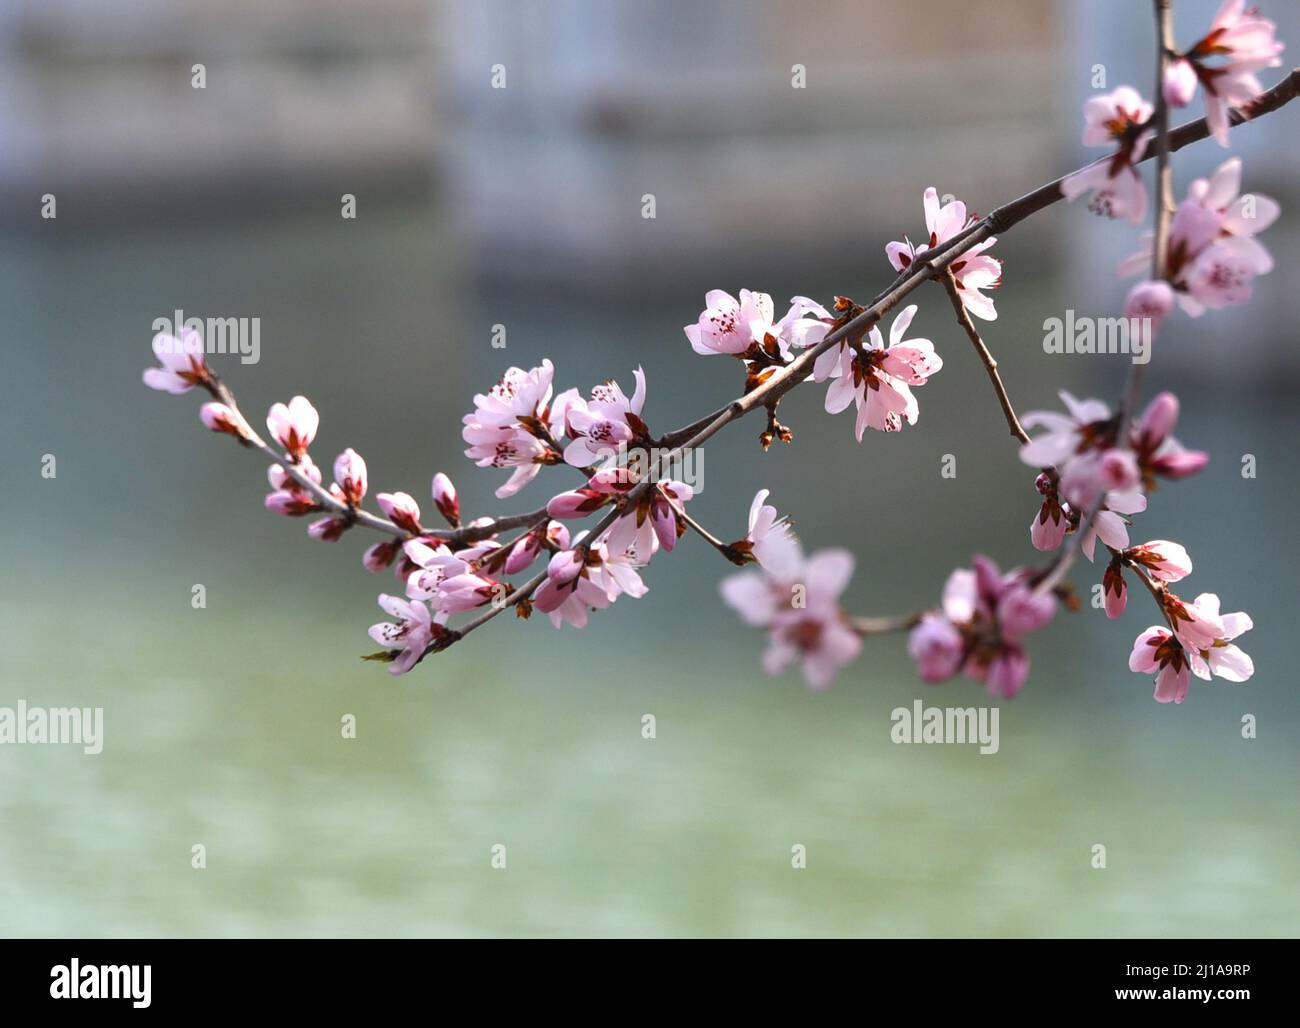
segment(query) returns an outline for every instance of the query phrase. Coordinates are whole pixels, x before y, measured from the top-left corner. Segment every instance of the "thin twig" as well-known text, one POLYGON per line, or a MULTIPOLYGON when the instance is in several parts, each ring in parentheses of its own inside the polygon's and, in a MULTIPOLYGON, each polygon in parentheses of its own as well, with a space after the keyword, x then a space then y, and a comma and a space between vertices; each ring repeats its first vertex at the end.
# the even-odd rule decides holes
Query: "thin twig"
POLYGON ((957 321, 966 332, 982 363, 993 386, 1011 434, 1022 443, 1028 443, 1030 438, 1021 425, 1007 392, 998 370, 998 364, 975 327, 958 292, 955 279, 949 267, 941 279, 956 314, 957 321))

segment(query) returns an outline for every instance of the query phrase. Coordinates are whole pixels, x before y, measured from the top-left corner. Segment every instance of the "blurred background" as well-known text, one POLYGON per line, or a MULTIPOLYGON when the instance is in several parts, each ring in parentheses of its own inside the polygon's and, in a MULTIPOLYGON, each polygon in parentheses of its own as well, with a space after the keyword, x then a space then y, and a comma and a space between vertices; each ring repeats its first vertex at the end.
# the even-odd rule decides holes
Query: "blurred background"
MULTIPOLYGON (((5 465, 0 705, 103 706, 105 749, 0 745, 0 931, 7 935, 1291 935, 1300 913, 1294 541, 1298 290, 1297 107, 1233 132, 1248 189, 1277 197, 1284 217, 1264 238, 1278 262, 1248 307, 1167 324, 1146 384, 1182 396, 1181 439, 1214 457, 1200 477, 1157 491, 1134 536, 1180 539, 1197 562, 1186 596, 1210 590, 1254 616, 1252 681, 1195 683, 1182 707, 1161 707, 1125 664, 1133 637, 1155 619, 1139 594, 1117 624, 1088 606, 1033 639, 1031 683, 1001 711, 1001 752, 889 742, 895 706, 983 704, 976 684, 920 685, 898 637, 873 639, 829 694, 760 674, 760 639, 716 599, 728 567, 694 538, 647 571, 648 597, 619 603, 582 632, 503 620, 399 680, 358 659, 392 578, 360 568, 361 530, 328 547, 262 509, 263 466, 197 423, 197 402, 142 387, 155 317, 259 317, 261 362, 213 358, 251 417, 301 391, 322 411, 318 463, 351 445, 368 458, 372 491, 406 489, 426 505, 432 472, 450 472, 471 515, 497 511, 502 472, 476 470, 461 454, 460 417, 506 367, 555 360, 559 388, 648 373, 647 421, 659 432, 692 420, 738 391, 735 365, 693 356, 682 333, 710 288, 867 299, 891 278, 884 243, 922 230, 921 191, 931 184, 982 212, 1082 163, 1079 108, 1098 72, 1150 94, 1152 32, 1145 3, 1108 2, 500 2, 496 0, 5 0, 0 19, 0 287, 5 465), (807 847, 807 870, 791 869, 793 845, 807 847), (495 844, 507 846, 507 870, 488 863, 495 844)), ((739 537, 754 489, 766 485, 809 547, 848 546, 858 557, 848 607, 879 615, 936 603, 946 573, 980 550, 1007 566, 1036 560, 1026 532, 1037 501, 984 377, 941 292, 924 291, 913 332, 934 339, 946 366, 923 390, 918 425, 855 444, 850 415, 825 416, 819 389, 798 390, 781 407, 796 442, 763 455, 749 421, 709 443, 695 515, 725 538, 739 537)), ((1044 355, 1044 318, 1117 313, 1127 287, 1112 272, 1139 232, 1060 204, 998 242, 1005 277, 986 336, 1020 411, 1054 405, 1056 388, 1113 398, 1127 358, 1044 355)), ((1227 156, 1205 141, 1177 156, 1177 192, 1227 156)), ((1217 3, 1179 1, 1176 33, 1183 46, 1203 34, 1217 3)), ((572 481, 559 469, 506 505, 527 510, 572 481)), ((1300 41, 1300 9, 1272 2, 1282 40, 1300 41)), ((1101 570, 1082 566, 1074 578, 1085 594, 1101 570)))

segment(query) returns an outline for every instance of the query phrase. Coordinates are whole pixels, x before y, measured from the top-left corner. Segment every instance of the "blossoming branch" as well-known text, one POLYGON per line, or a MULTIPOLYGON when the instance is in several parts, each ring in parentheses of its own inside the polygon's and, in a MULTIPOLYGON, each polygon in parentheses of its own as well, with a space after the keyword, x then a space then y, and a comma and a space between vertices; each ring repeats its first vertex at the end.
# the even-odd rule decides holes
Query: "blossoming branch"
POLYGON ((991 253, 999 234, 1057 201, 1083 198, 1094 214, 1139 224, 1153 207, 1153 226, 1118 273, 1144 276, 1128 293, 1123 313, 1155 334, 1178 307, 1190 317, 1249 302, 1255 278, 1272 270, 1272 258, 1257 238, 1280 214, 1274 200, 1241 192, 1242 163, 1234 156, 1174 204, 1170 155, 1210 135, 1226 148, 1231 127, 1276 111, 1297 96, 1300 69, 1266 91, 1255 74, 1282 63, 1274 25, 1238 0, 1224 1, 1206 33, 1183 52, 1174 46, 1171 0, 1155 0, 1157 87, 1153 102, 1128 85, 1085 102, 1083 144, 1110 148, 1108 156, 978 218, 960 201, 923 190, 924 232, 889 243, 884 255, 897 276, 870 304, 795 296, 778 319, 774 298, 758 291, 708 291, 703 312, 683 332, 695 354, 736 359, 744 370, 742 395, 689 425, 656 436, 646 419, 647 378, 636 368, 630 393, 614 381, 556 392, 551 361, 531 369, 509 368, 463 418, 466 455, 479 466, 509 472, 495 495, 513 497, 549 468, 568 467, 579 479, 532 511, 464 520, 453 482, 442 472, 431 479, 430 499, 445 527, 432 527, 411 492, 378 492, 375 512, 362 507, 369 490, 367 462, 350 447, 335 458, 330 486, 310 455, 320 416, 302 395, 270 407, 261 436, 206 359, 198 332, 156 336, 145 384, 170 393, 206 390, 201 421, 269 460, 267 509, 289 517, 310 516, 309 536, 332 543, 359 525, 381 535, 361 556, 371 573, 393 568, 401 595, 380 594, 379 605, 392 620, 370 627, 382 661, 400 675, 512 607, 520 619, 544 612, 555 626, 585 627, 591 613, 648 592, 641 570, 691 530, 733 564, 755 566, 724 579, 720 594, 746 623, 768 632, 762 667, 776 675, 799 662, 809 687, 827 688, 872 635, 904 631, 921 679, 937 683, 963 673, 1000 697, 1014 697, 1029 676, 1025 639, 1051 621, 1060 602, 1076 605, 1067 577, 1077 557, 1105 557, 1101 583, 1107 617, 1125 614, 1130 579, 1149 595, 1162 622, 1138 634, 1128 663, 1135 672, 1156 675, 1156 700, 1182 702, 1192 676, 1242 681, 1254 673, 1251 661, 1232 641, 1252 626, 1245 613, 1223 614, 1213 592, 1185 601, 1169 589, 1193 571, 1186 548, 1165 538, 1133 544, 1129 531, 1157 484, 1197 473, 1210 458, 1177 442, 1178 398, 1162 392, 1137 413, 1144 364, 1135 364, 1117 407, 1060 393, 1064 410, 1017 413, 975 320, 994 323, 1003 263, 991 253), (808 379, 826 386, 824 405, 830 415, 854 408, 854 434, 898 432, 919 422, 919 391, 945 364, 932 340, 908 336, 918 304, 898 305, 929 281, 939 284, 983 367, 1041 501, 1029 524, 1032 548, 1056 554, 1047 565, 1003 570, 982 554, 949 576, 937 608, 884 617, 850 616, 839 602, 855 568, 853 555, 842 548, 806 553, 785 518, 757 492, 742 537, 726 543, 690 516, 693 487, 668 475, 675 462, 729 424, 761 408, 767 417, 760 445, 793 440, 777 413, 782 396, 808 379), (1202 92, 1206 117, 1171 130, 1168 111, 1189 105, 1202 92), (1156 201, 1149 205, 1140 165, 1155 161, 1156 201))

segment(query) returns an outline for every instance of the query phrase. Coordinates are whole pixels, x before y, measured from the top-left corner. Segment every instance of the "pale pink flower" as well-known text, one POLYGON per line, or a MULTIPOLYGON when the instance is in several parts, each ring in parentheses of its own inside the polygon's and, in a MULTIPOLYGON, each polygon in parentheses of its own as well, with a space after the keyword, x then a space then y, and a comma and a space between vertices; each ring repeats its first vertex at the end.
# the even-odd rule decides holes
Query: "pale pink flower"
POLYGON ((755 496, 750 508, 747 533, 741 543, 736 545, 743 551, 748 553, 761 565, 773 573, 792 568, 802 561, 802 556, 798 542, 794 536, 787 518, 779 515, 774 507, 765 503, 770 490, 762 489, 755 496))
POLYGON ((152 348, 162 367, 147 368, 143 374, 143 382, 151 388, 177 395, 185 393, 208 381, 209 375, 204 356, 204 346, 201 336, 193 329, 183 329, 180 338, 161 332, 152 339, 152 348))
POLYGON ((337 456, 334 466, 334 480, 348 505, 356 507, 364 497, 367 489, 367 467, 365 461, 355 450, 348 448, 337 456))
POLYGON ((435 600, 442 584, 445 580, 470 571, 470 563, 439 540, 426 538, 408 540, 402 543, 402 552, 412 568, 405 577, 407 597, 420 600, 435 600))
POLYGON ((1104 494, 1101 506, 1084 530, 1084 534, 1080 541, 1080 549, 1090 562, 1094 559, 1095 544, 1098 538, 1108 547, 1115 550, 1124 550, 1129 544, 1128 527, 1131 523, 1127 516, 1143 512, 1147 506, 1147 498, 1140 489, 1110 490, 1104 494))
MULTIPOLYGON (((1209 649, 1226 636, 1227 629, 1219 615, 1217 599, 1211 604, 1202 605, 1196 601, 1188 603, 1167 589, 1161 594, 1161 606, 1180 643, 1189 651, 1200 651, 1209 649)), ((1198 600, 1213 594, 1204 594, 1198 600)))
MULTIPOLYGON (((889 243, 885 253, 896 271, 903 272, 919 256, 949 240, 976 220, 968 216, 965 204, 958 199, 941 206, 936 189, 930 186, 924 192, 923 197, 927 234, 926 243, 914 244, 907 238, 889 243)), ((995 289, 1001 284, 1001 261, 990 256, 985 252, 997 242, 996 238, 989 238, 963 252, 949 267, 956 281, 957 290, 965 308, 973 315, 984 320, 995 320, 997 315, 993 300, 982 293, 986 289, 995 289)))
POLYGON ((829 332, 835 319, 824 306, 805 296, 794 296, 788 313, 774 327, 773 332, 782 354, 788 356, 790 350, 807 348, 819 344, 829 332))
POLYGON ((1222 633, 1209 646, 1200 648, 1188 648, 1187 654, 1193 674, 1206 681, 1216 676, 1232 682, 1244 682, 1254 674, 1254 665, 1250 657, 1230 641, 1253 628, 1253 620, 1244 612, 1220 614, 1220 601, 1216 594, 1206 593, 1198 596, 1194 602, 1195 607, 1210 617, 1217 618, 1223 627, 1222 633))
POLYGON ((1119 422, 1104 403, 1096 399, 1078 400, 1065 390, 1058 393, 1069 414, 1052 411, 1030 411, 1020 420, 1025 429, 1041 428, 1045 430, 1020 448, 1020 458, 1024 463, 1041 468, 1056 467, 1059 471, 1058 489, 1061 497, 1080 511, 1090 508, 1104 492, 1129 490, 1140 482, 1140 469, 1135 455, 1130 450, 1116 446, 1119 422))
POLYGON ((417 536, 423 532, 420 522, 421 513, 418 503, 408 494, 400 491, 393 493, 380 493, 374 498, 384 514, 398 527, 417 536))
POLYGON ((1135 284, 1128 293, 1124 308, 1124 317, 1131 323, 1136 319, 1141 325, 1150 327, 1142 331, 1142 338, 1148 345, 1155 336, 1165 318, 1172 312, 1175 302, 1174 291, 1166 281, 1148 281, 1135 284))
POLYGON ((647 392, 644 371, 639 367, 633 372, 636 385, 630 400, 615 381, 610 380, 593 388, 587 401, 575 396, 565 411, 566 430, 573 440, 564 448, 564 460, 571 465, 583 467, 614 458, 620 446, 646 435, 646 427, 640 416, 647 392))
MULTIPOLYGON (((1274 261, 1266 248, 1254 237, 1272 224, 1280 214, 1280 207, 1274 199, 1260 194, 1240 194, 1241 160, 1233 157, 1219 166, 1210 178, 1198 178, 1190 184, 1186 199, 1179 205, 1171 222, 1167 275, 1175 291, 1178 304, 1193 318, 1207 310, 1244 303, 1250 298, 1253 277, 1272 271, 1274 261)), ((1152 234, 1146 231, 1141 238, 1141 248, 1120 263, 1121 275, 1137 274, 1150 265, 1152 250, 1152 234)))
POLYGON ((559 550, 566 550, 570 545, 570 536, 567 528, 557 521, 549 521, 544 530, 533 529, 515 542, 508 553, 504 566, 506 574, 516 574, 530 567, 541 551, 544 544, 559 550))
POLYGON ((1186 58, 1179 58, 1169 64, 1165 72, 1162 85, 1162 92, 1167 103, 1172 107, 1184 107, 1190 104, 1195 94, 1198 83, 1198 78, 1194 66, 1186 58))
POLYGON ((1192 562, 1185 548, 1179 544, 1166 540, 1154 540, 1128 548, 1125 552, 1125 556, 1140 564, 1150 578, 1166 583, 1178 581, 1190 574, 1193 568, 1192 562))
POLYGON ((439 512, 452 528, 460 527, 460 509, 456 490, 454 484, 446 474, 439 472, 433 476, 431 488, 432 498, 439 512))
POLYGON ((1137 636, 1129 660, 1129 669, 1137 673, 1157 673, 1154 698, 1161 703, 1182 703, 1186 696, 1190 680, 1187 654, 1177 639, 1164 626, 1151 626, 1137 636))
POLYGON ((495 600, 502 602, 509 593, 505 584, 481 573, 468 571, 445 578, 439 582, 432 605, 435 610, 448 614, 465 612, 485 605, 495 600))
POLYGON ((279 489, 267 494, 264 500, 264 504, 267 509, 275 513, 287 516, 301 516, 318 510, 318 505, 314 498, 304 490, 296 489, 279 489))
MULTIPOLYGON (((273 464, 268 469, 267 478, 273 490, 305 491, 303 486, 280 464, 273 464)), ((293 468, 300 474, 319 486, 322 481, 322 471, 314 463, 309 455, 304 455, 302 459, 293 464, 293 468)))
POLYGON ((832 348, 820 356, 814 367, 815 378, 820 367, 823 379, 828 375, 835 377, 825 397, 825 409, 830 413, 838 413, 854 402, 857 408, 855 436, 860 442, 867 427, 886 432, 900 431, 904 421, 911 425, 916 422, 919 409, 910 387, 923 385, 930 376, 942 368, 942 362, 929 339, 903 339, 917 309, 914 304, 900 312, 891 326, 889 347, 885 346, 879 327, 873 326, 857 352, 847 344, 832 348))
MULTIPOLYGON (((589 546, 581 545, 557 553, 548 565, 547 578, 534 595, 534 607, 548 615, 557 630, 566 622, 577 628, 585 627, 589 610, 607 608, 623 593, 638 599, 648 591, 636 570, 644 564, 634 554, 627 552, 612 552, 601 542, 589 546)), ((574 543, 583 542, 580 535, 574 543)))
POLYGON ((965 640, 960 630, 944 616, 933 612, 927 612, 910 632, 907 647, 909 654, 916 664, 919 677, 924 681, 931 683, 942 682, 952 677, 960 670, 965 654, 965 640))
POLYGON ((797 609, 788 606, 776 612, 769 625, 768 646, 761 659, 764 670, 771 675, 780 675, 798 660, 801 664, 806 683, 811 689, 821 690, 830 687, 842 667, 857 657, 862 647, 861 638, 847 623, 838 601, 853 574, 854 558, 845 550, 823 550, 810 556, 802 570, 803 606, 797 609))
POLYGON ((474 396, 475 410, 463 418, 462 438, 471 445, 464 453, 481 467, 513 468, 512 476, 495 493, 499 499, 515 494, 534 478, 543 465, 559 463, 560 457, 553 444, 553 413, 548 408, 552 394, 553 364, 545 359, 541 366, 525 371, 517 367, 508 368, 501 380, 486 393, 474 396))
POLYGON ((741 289, 739 301, 726 291, 714 289, 705 294, 706 307, 695 324, 686 326, 684 331, 694 351, 701 355, 722 354, 740 356, 756 344, 761 345, 773 328, 774 309, 772 297, 768 294, 741 289))
POLYGON ((805 560, 797 541, 793 539, 793 545, 788 553, 782 555, 778 550, 778 560, 772 565, 760 565, 761 570, 748 570, 727 576, 720 584, 720 593, 725 603, 734 609, 744 622, 754 627, 768 627, 779 612, 795 609, 803 594, 802 578, 805 560))
MULTIPOLYGON (((1276 25, 1271 21, 1259 16, 1257 7, 1246 8, 1244 0, 1225 0, 1214 17, 1207 35, 1185 54, 1185 61, 1205 88, 1206 118, 1214 138, 1224 147, 1228 146, 1228 109, 1248 104, 1264 89, 1254 73, 1264 68, 1280 66, 1284 45, 1275 38, 1276 25), (1209 64, 1210 60, 1222 60, 1219 64, 1209 64)), ((1183 82, 1177 95, 1182 96, 1187 83, 1183 82)))
POLYGON ((315 408, 305 397, 299 395, 292 398, 288 404, 276 403, 270 408, 267 418, 267 426, 271 436, 296 460, 301 460, 315 437, 319 426, 319 416, 315 408))
POLYGON ((1066 177, 1061 184, 1061 192, 1070 203, 1090 191, 1093 195, 1088 208, 1103 217, 1126 218, 1135 225, 1143 221, 1146 209, 1146 189, 1135 167, 1155 133, 1145 127, 1154 110, 1132 87, 1122 86, 1110 93, 1091 97, 1084 104, 1085 125, 1082 138, 1084 146, 1117 146, 1114 154, 1066 177))
POLYGON ((374 641, 387 649, 399 651, 398 656, 388 665, 390 673, 397 675, 406 673, 419 661, 435 637, 442 634, 446 618, 444 614, 432 615, 424 602, 405 600, 382 593, 378 598, 379 605, 395 622, 381 622, 370 627, 369 634, 374 641))
POLYGON ((243 442, 251 442, 252 435, 241 415, 235 410, 225 404, 217 402, 209 402, 201 405, 199 413, 201 422, 212 431, 231 435, 243 442))

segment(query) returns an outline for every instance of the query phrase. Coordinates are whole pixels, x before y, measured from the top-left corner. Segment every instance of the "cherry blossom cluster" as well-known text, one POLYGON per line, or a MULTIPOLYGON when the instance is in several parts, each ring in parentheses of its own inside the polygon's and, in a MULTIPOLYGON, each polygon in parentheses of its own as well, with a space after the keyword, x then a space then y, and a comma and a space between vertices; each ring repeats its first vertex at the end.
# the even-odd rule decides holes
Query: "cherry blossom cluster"
MULTIPOLYGON (((556 392, 554 364, 509 368, 461 420, 467 459, 509 473, 495 491, 501 500, 519 494, 548 467, 574 477, 532 511, 466 519, 451 478, 440 472, 432 477, 428 496, 442 524, 432 527, 410 492, 376 492, 370 511, 368 462, 350 446, 334 457, 331 482, 309 453, 321 428, 318 412, 301 394, 269 408, 262 437, 208 363, 197 332, 154 337, 157 365, 144 372, 145 385, 177 395, 199 388, 212 396, 199 410, 203 425, 259 452, 268 462, 266 508, 277 515, 307 518, 310 538, 334 543, 358 526, 381 534, 360 557, 366 571, 393 573, 399 586, 377 599, 388 618, 368 631, 392 673, 400 675, 511 607, 520 619, 543 612, 555 627, 585 628, 592 613, 647 594, 644 569, 690 532, 742 570, 721 582, 721 597, 748 624, 767 632, 761 666, 775 676, 798 664, 810 688, 827 689, 873 634, 903 632, 921 680, 935 684, 963 674, 1000 699, 1015 697, 1029 677, 1028 638, 1051 623, 1060 605, 1079 608, 1067 578, 1076 551, 1094 563, 1102 547, 1101 605, 1112 620, 1126 613, 1130 580, 1150 595, 1163 622, 1140 633, 1128 662, 1133 671, 1156 675, 1156 700, 1182 702, 1191 676, 1245 681, 1254 667, 1233 641, 1252 626, 1246 613, 1222 614, 1215 593, 1184 601, 1170 589, 1193 571, 1186 548, 1167 538, 1132 544, 1130 530, 1158 485, 1194 475, 1210 458, 1173 437, 1180 406, 1173 393, 1159 392, 1138 415, 1139 367, 1118 407, 1060 392, 1062 410, 1037 410, 1018 418, 974 320, 994 322, 1003 263, 990 253, 1000 231, 1055 199, 1088 197, 1092 212, 1137 224, 1153 209, 1156 225, 1119 269, 1123 276, 1147 273, 1125 299, 1124 312, 1157 332, 1177 305, 1190 317, 1249 301, 1254 277, 1272 270, 1272 257, 1256 237, 1279 216, 1275 200, 1241 192, 1242 161, 1230 157, 1210 178, 1193 181, 1170 219, 1168 110, 1205 93, 1206 119, 1195 131, 1227 144, 1229 126, 1248 117, 1262 90, 1255 73, 1281 63, 1273 23, 1227 0, 1203 37, 1183 53, 1160 49, 1163 89, 1153 103, 1126 85, 1084 103, 1084 144, 1109 147, 1108 156, 1017 202, 1032 205, 1012 219, 1001 208, 983 219, 932 187, 923 191, 924 235, 888 242, 884 255, 898 278, 870 305, 839 295, 828 304, 794 295, 781 317, 770 293, 713 289, 684 335, 695 355, 734 357, 744 374, 741 397, 687 427, 656 436, 645 419, 647 376, 637 367, 630 395, 615 381, 556 392), (908 335, 920 308, 900 300, 930 280, 944 285, 952 311, 983 363, 1039 497, 1029 542, 1052 562, 1005 571, 983 554, 949 574, 938 607, 895 616, 853 616, 841 604, 856 562, 846 549, 806 550, 763 489, 756 493, 742 537, 724 543, 689 514, 696 487, 667 475, 669 462, 752 409, 766 410, 763 450, 794 435, 776 416, 784 394, 807 379, 826 386, 824 408, 833 415, 854 406, 857 441, 869 428, 888 435, 919 422, 918 390, 945 365, 932 340, 908 335), (1140 166, 1153 158, 1158 165, 1156 201, 1149 204, 1140 166)), ((1297 95, 1294 80, 1272 109, 1297 95)))

